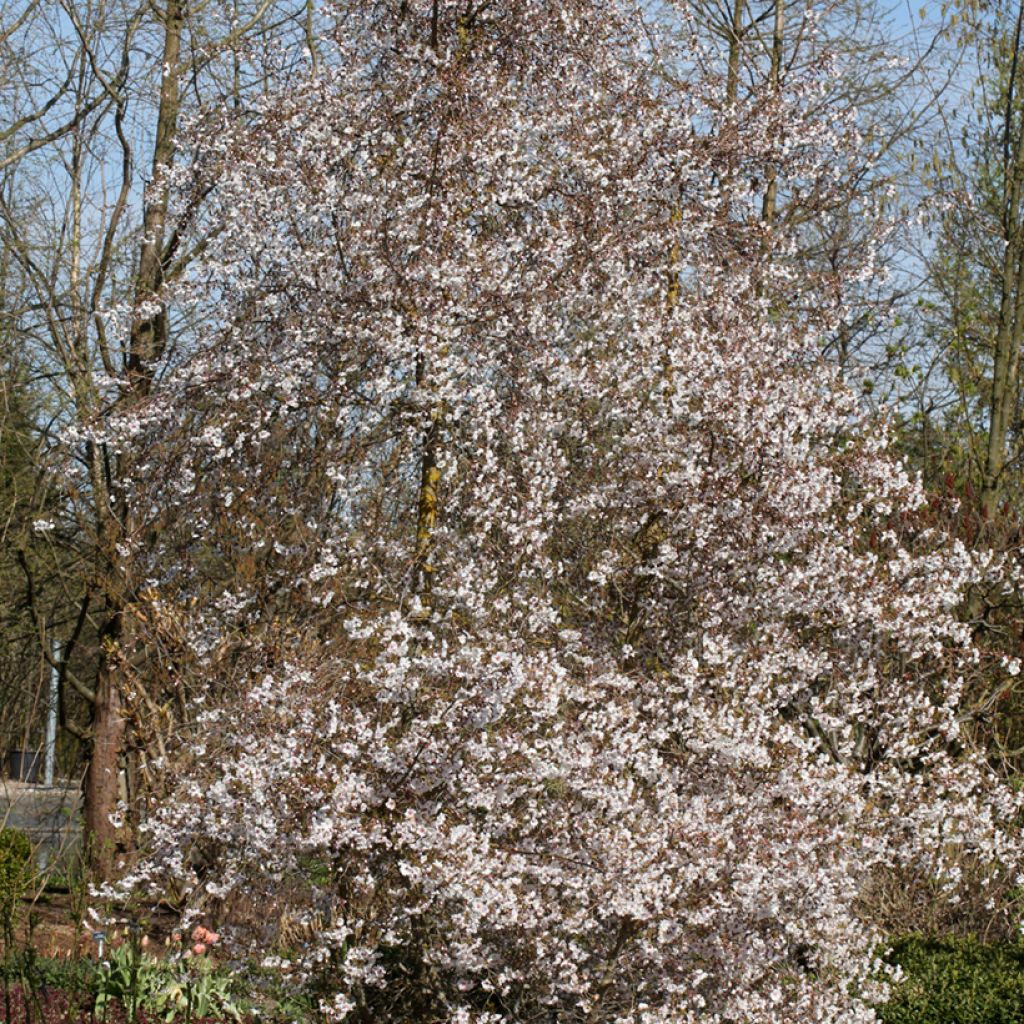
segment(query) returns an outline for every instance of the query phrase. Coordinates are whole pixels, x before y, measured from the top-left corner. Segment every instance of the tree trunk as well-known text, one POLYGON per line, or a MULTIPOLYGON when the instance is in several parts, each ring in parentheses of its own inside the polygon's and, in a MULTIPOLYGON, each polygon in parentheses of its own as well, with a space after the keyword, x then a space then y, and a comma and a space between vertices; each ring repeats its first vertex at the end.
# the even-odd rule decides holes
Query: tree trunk
POLYGON ((93 877, 99 879, 110 879, 115 872, 117 855, 124 847, 123 831, 113 820, 120 796, 120 764, 126 729, 122 709, 121 684, 117 653, 121 619, 117 615, 107 622, 102 640, 103 652, 98 675, 94 715, 92 748, 85 783, 85 823, 87 850, 93 877))
MULTIPOLYGON (((129 655, 134 655, 126 633, 134 593, 125 557, 121 552, 121 540, 134 534, 133 516, 123 489, 118 486, 130 474, 130 458, 106 453, 106 460, 96 455, 92 461, 97 513, 102 586, 106 596, 107 617, 101 629, 102 643, 93 716, 91 756, 84 791, 86 840, 92 874, 98 881, 111 878, 118 851, 131 844, 130 832, 111 823, 121 794, 120 769, 126 746, 127 726, 122 707, 129 655), (112 468, 113 484, 112 501, 106 500, 105 478, 112 468)), ((163 70, 152 164, 152 179, 158 183, 172 163, 180 105, 180 53, 185 10, 180 0, 168 0, 164 12, 163 70)), ((118 404, 124 409, 145 398, 151 388, 154 368, 166 345, 166 317, 163 310, 147 310, 134 320, 125 359, 128 381, 118 404)), ((135 287, 136 308, 156 299, 163 280, 164 242, 168 203, 166 191, 159 187, 146 201, 143 216, 143 235, 135 287)))
POLYGON ((1003 130, 1003 167, 1004 181, 1003 224, 1004 254, 999 313, 993 356, 993 367, 989 406, 989 420, 980 499, 983 513, 989 516, 995 515, 1003 498, 1007 441, 1018 395, 1017 377, 1019 369, 1021 342, 1024 335, 1024 235, 1020 219, 1021 186, 1024 181, 1024 130, 1020 129, 1015 96, 1024 14, 1023 3, 1018 10, 1006 99, 1003 130))
MULTIPOLYGON (((424 434, 420 459, 420 481, 418 489, 414 563, 414 594, 418 598, 420 606, 417 614, 424 618, 429 617, 435 570, 432 560, 434 537, 438 513, 438 486, 441 474, 438 464, 438 451, 443 418, 443 406, 437 402, 431 410, 430 423, 424 434)), ((417 358, 416 381, 418 387, 424 387, 426 375, 426 359, 422 354, 417 358)))
POLYGON ((745 0, 734 0, 731 12, 731 23, 729 33, 729 41, 727 67, 726 94, 726 102, 731 107, 737 102, 743 30, 743 21, 745 13, 745 0))
POLYGON ((1018 232, 1018 238, 1007 244, 1003 288, 995 346, 989 406, 989 421, 981 499, 982 508, 987 516, 995 515, 1003 498, 1004 486, 1003 473, 1010 427, 1017 404, 1019 362, 1022 337, 1024 333, 1024 261, 1018 232))
MULTIPOLYGON (((781 90, 781 74, 784 40, 784 17, 785 11, 784 0, 775 0, 773 34, 769 83, 769 88, 774 99, 779 97, 781 90)), ((771 226, 775 222, 778 184, 776 167, 772 166, 768 170, 768 183, 762 206, 762 218, 766 225, 771 226)))

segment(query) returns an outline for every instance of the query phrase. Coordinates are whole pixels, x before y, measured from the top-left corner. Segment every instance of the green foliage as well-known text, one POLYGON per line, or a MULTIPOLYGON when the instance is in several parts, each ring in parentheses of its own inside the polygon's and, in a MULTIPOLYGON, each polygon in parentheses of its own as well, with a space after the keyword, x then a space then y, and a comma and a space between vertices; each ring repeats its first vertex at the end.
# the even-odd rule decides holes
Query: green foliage
POLYGON ((245 975, 247 990, 252 1000, 246 1011, 252 1018, 269 1024, 280 1021, 292 1024, 322 1020, 317 1008, 319 1000, 316 983, 297 986, 294 980, 273 969, 266 969, 254 964, 247 966, 245 975))
POLYGON ((39 956, 32 948, 14 951, 0 963, 0 978, 6 981, 27 983, 31 989, 37 991, 43 988, 57 989, 71 993, 87 993, 93 990, 94 963, 90 960, 79 958, 62 958, 39 956))
POLYGON ((95 1012, 102 1015, 107 1011, 111 1003, 118 1002, 124 1005, 130 1017, 134 1017, 136 1010, 142 1005, 144 994, 153 983, 157 967, 156 962, 142 956, 132 944, 108 950, 104 961, 97 966, 93 981, 95 996, 95 1012))
POLYGON ((163 965, 163 971, 153 980, 158 982, 147 990, 146 1006, 152 1013, 163 1018, 168 1023, 200 1017, 230 1018, 237 1021, 244 1015, 232 992, 232 977, 218 970, 208 957, 197 957, 163 965))
POLYGON ((0 830, 0 919, 6 932, 12 926, 16 908, 27 890, 32 878, 32 846, 27 836, 20 830, 8 827, 0 830))
POLYGON ((299 858, 298 865, 301 875, 309 884, 319 887, 326 887, 331 884, 333 873, 332 866, 328 860, 311 855, 304 855, 299 858))
POLYGON ((1024 1019, 1024 946, 982 943, 975 939, 929 939, 919 936, 910 936, 895 943, 886 960, 903 968, 905 979, 895 988, 888 1003, 878 1009, 882 1024, 1020 1024, 1024 1019))
POLYGON ((209 1017, 242 1019, 243 1010, 233 992, 233 978, 219 969, 207 956, 187 957, 170 961, 160 961, 144 954, 132 943, 110 950, 105 960, 97 969, 94 979, 95 1013, 102 1016, 113 1002, 121 1003, 131 1019, 140 1009, 171 1024, 209 1017))

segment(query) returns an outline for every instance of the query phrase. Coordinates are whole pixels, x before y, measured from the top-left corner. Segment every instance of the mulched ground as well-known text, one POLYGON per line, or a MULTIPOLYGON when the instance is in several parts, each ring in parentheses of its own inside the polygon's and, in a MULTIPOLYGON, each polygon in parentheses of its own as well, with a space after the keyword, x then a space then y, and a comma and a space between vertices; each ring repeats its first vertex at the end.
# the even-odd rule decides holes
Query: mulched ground
MULTIPOLYGON (((81 909, 70 893, 58 891, 48 891, 36 900, 25 900, 17 919, 16 944, 22 948, 30 944, 41 957, 90 957, 96 955, 96 947, 88 921, 76 926, 74 922, 81 909)), ((150 905, 136 908, 124 914, 125 918, 137 921, 144 926, 144 933, 149 939, 147 951, 153 955, 159 956, 170 936, 177 926, 178 918, 174 911, 162 905, 150 905)), ((117 925, 107 927, 107 940, 118 945, 117 925)), ((0 955, 3 955, 3 944, 0 940, 0 955)))

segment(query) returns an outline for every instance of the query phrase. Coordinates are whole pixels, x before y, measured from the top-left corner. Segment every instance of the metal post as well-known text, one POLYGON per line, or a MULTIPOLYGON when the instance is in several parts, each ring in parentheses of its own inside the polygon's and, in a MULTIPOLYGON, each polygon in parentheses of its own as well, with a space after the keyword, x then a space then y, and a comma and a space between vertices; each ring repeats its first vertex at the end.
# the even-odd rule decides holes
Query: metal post
POLYGON ((57 725, 59 693, 59 675, 60 647, 55 638, 52 642, 52 657, 53 663, 51 669, 46 727, 44 777, 44 785, 53 786, 55 773, 57 725))

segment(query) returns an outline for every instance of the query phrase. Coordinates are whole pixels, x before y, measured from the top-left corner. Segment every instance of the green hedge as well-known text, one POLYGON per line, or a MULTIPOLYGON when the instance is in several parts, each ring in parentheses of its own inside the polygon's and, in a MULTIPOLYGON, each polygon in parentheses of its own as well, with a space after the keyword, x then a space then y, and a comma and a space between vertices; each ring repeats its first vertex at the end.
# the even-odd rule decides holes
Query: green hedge
POLYGON ((894 943, 886 959, 901 966, 906 979, 895 988, 888 1003, 878 1009, 883 1024, 1024 1024, 1024 945, 985 944, 973 939, 930 939, 912 935, 894 943))

